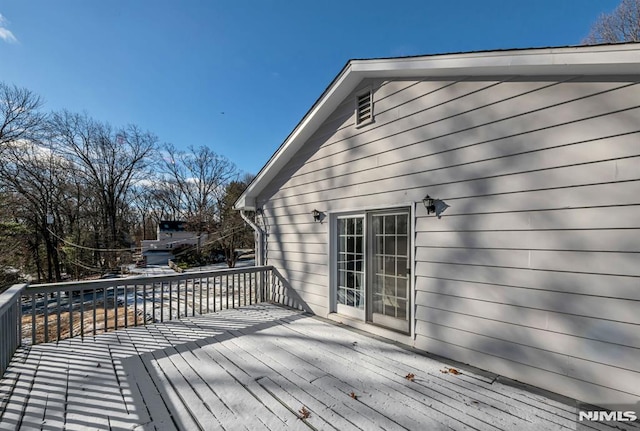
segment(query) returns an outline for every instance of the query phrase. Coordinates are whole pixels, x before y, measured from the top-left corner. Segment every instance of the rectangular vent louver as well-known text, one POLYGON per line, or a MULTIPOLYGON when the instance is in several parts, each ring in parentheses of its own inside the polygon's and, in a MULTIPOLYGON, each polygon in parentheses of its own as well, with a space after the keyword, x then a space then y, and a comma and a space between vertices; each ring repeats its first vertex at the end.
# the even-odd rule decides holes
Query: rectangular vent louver
POLYGON ((372 121, 372 95, 370 91, 366 93, 361 95, 356 98, 356 124, 358 125, 372 121))

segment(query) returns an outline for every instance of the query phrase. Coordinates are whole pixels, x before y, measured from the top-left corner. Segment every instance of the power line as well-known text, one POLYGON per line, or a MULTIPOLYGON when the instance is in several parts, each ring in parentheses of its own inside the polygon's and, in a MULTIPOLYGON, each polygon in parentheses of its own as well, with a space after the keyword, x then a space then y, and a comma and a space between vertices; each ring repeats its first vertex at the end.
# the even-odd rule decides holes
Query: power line
MULTIPOLYGON (((207 241, 203 244, 200 246, 202 247, 206 245, 212 244, 216 242, 219 242, 228 237, 232 235, 238 231, 244 229, 245 227, 244 225, 240 226, 239 224, 239 226, 232 229, 228 229, 222 232, 232 231, 226 235, 207 241)), ((173 256, 178 256, 183 254, 199 246, 195 244, 190 246, 191 247, 176 254, 173 256)))
MULTIPOLYGON (((56 238, 63 242, 65 244, 77 248, 91 251, 106 252, 131 252, 132 248, 115 249, 101 248, 97 248, 79 245, 65 239, 61 237, 48 228, 47 227, 47 231, 56 238)), ((230 231, 230 233, 221 237, 212 239, 212 240, 205 242, 202 246, 222 241, 224 239, 245 228, 245 226, 240 226, 222 231, 222 233, 230 231)), ((186 239, 193 239, 198 238, 198 236, 194 236, 186 239)), ((176 243, 185 239, 180 240, 172 241, 172 243, 176 243)), ((188 251, 186 250, 178 254, 178 255, 188 251)), ((193 248, 197 245, 192 245, 193 248)))
POLYGON ((47 231, 55 237, 64 243, 70 246, 86 250, 104 252, 130 252, 132 248, 120 249, 110 249, 96 248, 79 245, 71 242, 62 238, 56 234, 47 227, 47 231))

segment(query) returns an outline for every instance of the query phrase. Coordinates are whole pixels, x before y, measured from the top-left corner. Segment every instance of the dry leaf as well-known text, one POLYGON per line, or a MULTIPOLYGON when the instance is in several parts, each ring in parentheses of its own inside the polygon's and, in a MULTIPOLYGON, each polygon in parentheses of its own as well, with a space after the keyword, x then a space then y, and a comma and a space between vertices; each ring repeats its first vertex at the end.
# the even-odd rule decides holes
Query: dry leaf
POLYGON ((306 419, 310 417, 310 411, 305 408, 307 407, 303 406, 302 407, 299 411, 300 417, 302 419, 306 419))
POLYGON ((350 397, 356 400, 358 399, 356 398, 358 398, 356 394, 352 391, 349 395, 350 395, 350 397))
POLYGON ((448 368, 448 372, 452 374, 457 375, 462 374, 461 372, 454 368, 448 368))
POLYGON ((410 373, 406 375, 405 378, 410 381, 413 382, 415 378, 415 375, 412 373, 410 373))

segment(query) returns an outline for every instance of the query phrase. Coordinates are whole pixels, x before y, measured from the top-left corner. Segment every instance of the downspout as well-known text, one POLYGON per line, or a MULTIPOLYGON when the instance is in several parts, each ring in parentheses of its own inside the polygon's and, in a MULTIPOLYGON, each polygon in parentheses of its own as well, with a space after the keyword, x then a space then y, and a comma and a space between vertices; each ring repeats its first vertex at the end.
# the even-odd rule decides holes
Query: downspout
POLYGON ((240 210, 240 214, 243 220, 255 231, 256 235, 256 266, 264 266, 263 246, 264 244, 264 233, 262 229, 247 216, 244 209, 240 210))

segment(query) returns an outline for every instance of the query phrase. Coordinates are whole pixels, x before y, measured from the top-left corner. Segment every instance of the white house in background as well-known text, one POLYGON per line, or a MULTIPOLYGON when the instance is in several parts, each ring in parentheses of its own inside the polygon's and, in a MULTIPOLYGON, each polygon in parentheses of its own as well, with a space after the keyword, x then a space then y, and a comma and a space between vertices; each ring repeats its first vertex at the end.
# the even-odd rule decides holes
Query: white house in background
POLYGON ((160 221, 157 230, 157 240, 142 240, 141 243, 142 254, 147 264, 160 265, 166 265, 168 261, 172 256, 172 250, 182 245, 196 245, 205 243, 207 239, 207 234, 190 231, 186 231, 186 222, 182 221, 160 221))
POLYGON ((327 318, 427 351, 603 407, 640 401, 640 44, 495 51, 349 61, 235 203, 257 233, 257 263, 273 265, 286 282, 289 302, 327 318), (249 219, 245 211, 256 211, 256 219, 249 219))

